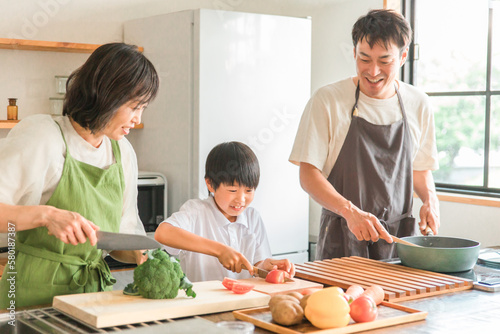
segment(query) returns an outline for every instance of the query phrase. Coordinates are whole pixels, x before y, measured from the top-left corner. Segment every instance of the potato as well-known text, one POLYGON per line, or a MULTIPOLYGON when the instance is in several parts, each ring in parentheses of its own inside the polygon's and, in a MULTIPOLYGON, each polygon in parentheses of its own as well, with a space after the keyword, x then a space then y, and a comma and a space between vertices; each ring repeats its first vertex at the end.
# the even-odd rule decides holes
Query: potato
POLYGON ((304 296, 303 297, 300 301, 300 306, 301 306, 303 310, 305 310, 307 303, 307 301, 310 296, 310 294, 304 296))
POLYGON ((298 324, 303 320, 304 315, 304 311, 298 303, 288 300, 281 300, 275 304, 271 312, 273 320, 278 324, 288 326, 298 324))
POLYGON ((303 295, 301 293, 294 291, 290 292, 286 293, 288 294, 285 294, 291 296, 295 298, 300 302, 303 297, 303 295))
POLYGON ((285 300, 299 304, 298 300, 296 298, 289 295, 275 295, 274 297, 273 295, 269 301, 268 305, 271 311, 272 312, 275 305, 276 304, 281 301, 285 300))

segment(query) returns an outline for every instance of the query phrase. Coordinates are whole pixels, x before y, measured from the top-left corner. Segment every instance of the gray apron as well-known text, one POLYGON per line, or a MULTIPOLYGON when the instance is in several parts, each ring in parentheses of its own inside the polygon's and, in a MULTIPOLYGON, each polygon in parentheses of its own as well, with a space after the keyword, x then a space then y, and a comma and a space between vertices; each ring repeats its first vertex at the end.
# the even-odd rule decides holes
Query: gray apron
MULTIPOLYGON (((360 92, 359 83, 355 95, 356 100, 351 112, 351 123, 346 137, 336 162, 327 179, 339 193, 363 211, 370 212, 378 218, 390 234, 401 237, 415 234, 416 221, 411 215, 413 200, 412 144, 404 106, 399 92, 396 86, 396 91, 403 118, 393 124, 385 125, 377 125, 355 115, 360 92)), ((348 256, 358 256, 375 259, 385 259, 397 256, 394 245, 388 243, 382 239, 375 243, 371 241, 359 241, 348 228, 346 220, 342 217, 328 210, 323 207, 316 256, 317 260, 327 259, 348 256)))

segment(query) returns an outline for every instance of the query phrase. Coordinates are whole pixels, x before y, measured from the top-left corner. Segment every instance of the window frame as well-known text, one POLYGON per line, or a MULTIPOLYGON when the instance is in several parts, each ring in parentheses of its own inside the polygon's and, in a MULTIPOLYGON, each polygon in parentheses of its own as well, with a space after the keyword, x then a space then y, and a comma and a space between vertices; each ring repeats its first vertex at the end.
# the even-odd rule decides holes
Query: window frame
MULTIPOLYGON (((488 187, 489 179, 489 165, 491 104, 492 96, 500 96, 500 90, 491 90, 493 41, 492 37, 493 31, 493 9, 490 5, 488 15, 488 25, 486 71, 486 89, 481 91, 425 92, 429 96, 481 96, 485 98, 485 127, 483 173, 483 182, 482 186, 472 186, 460 184, 452 184, 436 182, 436 189, 439 191, 476 196, 483 196, 500 198, 500 188, 488 187)), ((401 80, 407 83, 414 85, 418 74, 418 42, 413 37, 409 49, 409 56, 401 72, 401 80)), ((401 12, 407 19, 410 22, 413 32, 417 29, 416 24, 416 2, 420 0, 401 0, 401 12)))

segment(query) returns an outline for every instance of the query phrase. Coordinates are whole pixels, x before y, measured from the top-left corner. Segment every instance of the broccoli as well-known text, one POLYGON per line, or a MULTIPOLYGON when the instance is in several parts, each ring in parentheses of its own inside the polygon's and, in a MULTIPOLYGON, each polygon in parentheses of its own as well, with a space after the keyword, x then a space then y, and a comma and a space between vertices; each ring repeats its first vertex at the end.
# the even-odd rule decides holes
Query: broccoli
POLYGON ((183 272, 177 259, 176 259, 160 249, 149 250, 144 253, 148 255, 148 259, 143 263, 135 268, 134 273, 134 282, 127 285, 123 291, 124 294, 131 295, 140 295, 146 298, 153 299, 174 299, 178 294, 179 289, 185 290, 187 296, 196 297, 196 293, 192 289, 193 285, 183 272))

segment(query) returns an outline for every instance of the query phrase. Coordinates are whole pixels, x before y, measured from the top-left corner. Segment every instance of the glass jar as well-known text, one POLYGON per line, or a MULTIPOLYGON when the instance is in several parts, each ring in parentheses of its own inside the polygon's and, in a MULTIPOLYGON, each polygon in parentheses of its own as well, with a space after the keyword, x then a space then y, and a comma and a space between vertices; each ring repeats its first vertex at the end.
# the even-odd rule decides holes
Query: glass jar
POLYGON ((61 97, 51 97, 49 98, 50 104, 50 108, 52 116, 53 115, 62 115, 63 111, 63 105, 64 99, 61 97))
POLYGON ((68 78, 68 76, 55 76, 55 80, 56 84, 55 89, 56 87, 56 93, 61 94, 65 94, 66 92, 66 85, 68 78))
POLYGON ((18 118, 18 107, 16 104, 17 98, 8 98, 9 104, 7 107, 7 120, 17 120, 18 118))

